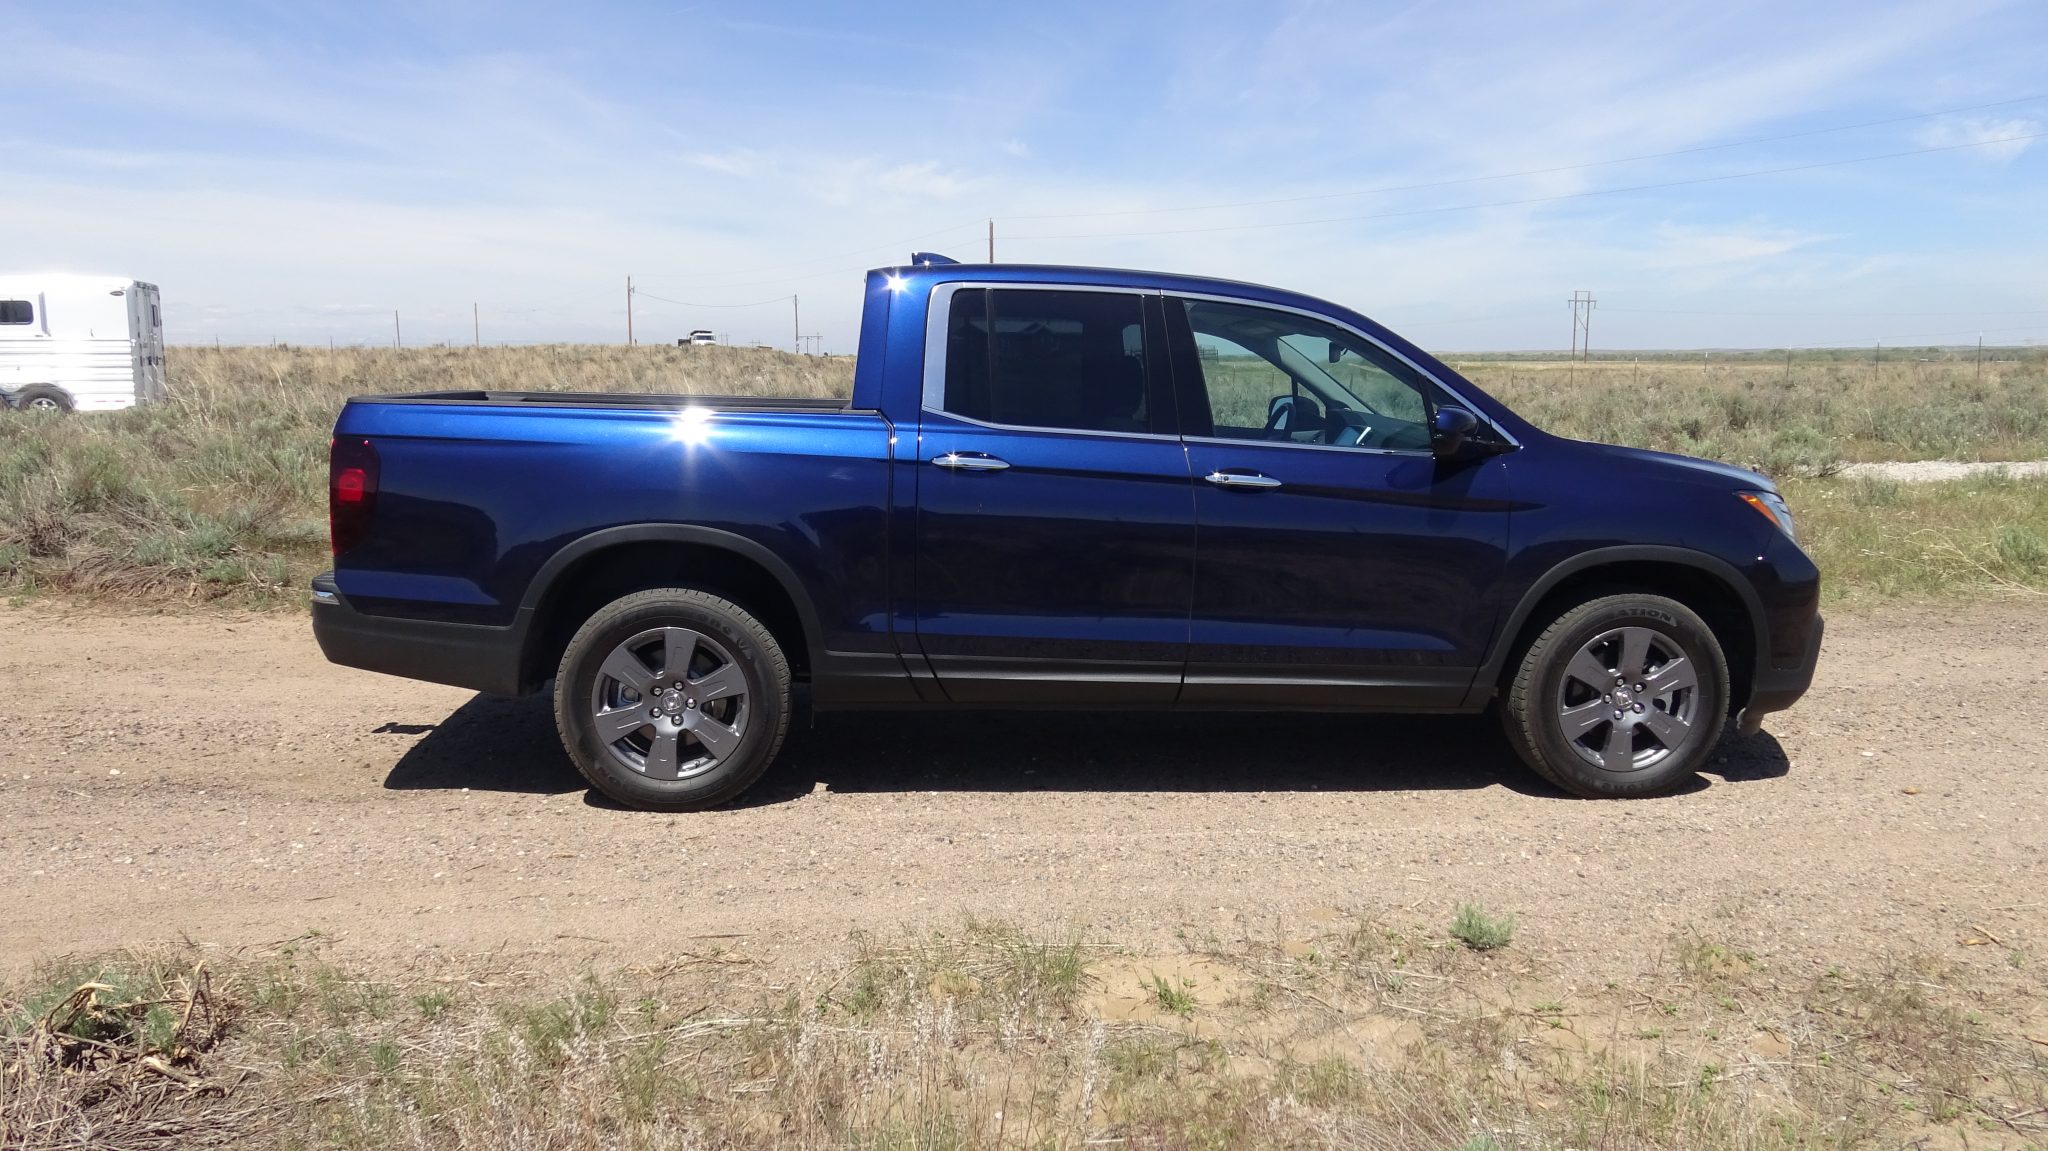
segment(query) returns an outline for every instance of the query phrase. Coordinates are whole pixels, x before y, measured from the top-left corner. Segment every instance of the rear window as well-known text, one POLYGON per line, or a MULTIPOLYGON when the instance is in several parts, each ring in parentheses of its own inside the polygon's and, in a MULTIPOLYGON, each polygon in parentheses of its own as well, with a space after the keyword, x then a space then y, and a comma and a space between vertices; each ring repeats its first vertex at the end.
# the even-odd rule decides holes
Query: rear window
POLYGON ((1135 294, 1050 290, 967 289, 954 295, 949 316, 944 411, 978 421, 1008 426, 1132 433, 1150 432, 1141 298, 1135 294))
POLYGON ((0 300, 0 324, 17 325, 26 325, 34 322, 34 309, 30 300, 0 300))

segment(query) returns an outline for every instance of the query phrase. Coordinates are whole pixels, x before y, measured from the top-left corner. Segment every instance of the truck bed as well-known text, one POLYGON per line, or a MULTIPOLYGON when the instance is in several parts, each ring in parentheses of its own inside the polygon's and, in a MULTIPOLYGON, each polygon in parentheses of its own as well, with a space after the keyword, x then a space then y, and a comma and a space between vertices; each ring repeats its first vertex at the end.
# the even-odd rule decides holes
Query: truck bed
POLYGON ((454 390, 391 394, 369 394, 352 397, 350 403, 515 406, 666 408, 706 407, 724 411, 800 412, 823 413, 852 410, 848 397, 725 396, 705 394, 551 391, 454 390))

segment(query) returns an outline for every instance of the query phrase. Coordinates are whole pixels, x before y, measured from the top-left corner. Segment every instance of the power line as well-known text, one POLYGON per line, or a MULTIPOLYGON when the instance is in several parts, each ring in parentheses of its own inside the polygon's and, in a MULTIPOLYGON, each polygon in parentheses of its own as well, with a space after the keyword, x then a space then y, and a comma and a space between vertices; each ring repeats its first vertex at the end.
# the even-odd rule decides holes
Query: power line
POLYGON ((2048 137, 2048 132, 2036 132, 1990 139, 1835 160, 1595 190, 1467 204, 1299 220, 1144 231, 1022 235, 1015 239, 1106 239, 1259 230, 1384 219, 1564 201, 1729 181, 1739 179, 1790 173, 1929 154, 1956 151, 2048 137))
MULTIPOLYGON (((1111 239, 1272 229, 1375 220, 1557 202, 1783 174, 1892 159, 1962 150, 2048 137, 2047 131, 1962 143, 1787 166, 1643 184, 1534 197, 1299 220, 1142 231, 1047 234, 1027 234, 1011 238, 1024 240, 1111 239)), ((852 275, 867 271, 871 265, 865 264, 793 276, 724 283, 730 289, 798 283, 840 275, 852 275)), ((983 223, 979 220, 896 241, 893 245, 878 245, 838 255, 848 256, 889 247, 897 248, 983 223)), ((763 266, 752 270, 767 271, 813 263, 838 257, 827 256, 792 264, 763 266)), ((1068 218, 1047 216, 1018 216, 1011 219, 1068 218)), ((684 279, 711 278, 691 276, 670 276, 657 278, 684 279)), ((749 305, 689 305, 712 307, 744 307, 749 305)), ((664 299, 638 289, 635 294, 664 299)), ((1423 184, 1410 186, 1419 188, 1439 185, 1423 184)), ((1444 181, 1445 185, 1468 181, 1444 181)), ((785 297, 762 302, 773 303, 785 297)))
POLYGON ((2048 308, 2028 308, 2003 310, 1923 311, 1743 311, 1666 309, 1610 307, 1610 311, 1633 314, 1762 317, 1804 316, 1809 317, 1849 317, 1886 316, 1912 317, 1927 316, 1991 316, 2048 314, 2048 308))
MULTIPOLYGON (((832 260, 851 258, 884 249, 895 250, 906 249, 922 241, 980 225, 982 221, 978 219, 885 243, 877 243, 833 254, 821 255, 774 265, 739 265, 747 271, 757 273, 803 267, 832 260)), ((694 281, 720 278, 731 273, 677 273, 658 275, 652 278, 665 280, 694 281)), ((816 275, 830 275, 838 272, 823 272, 816 275)), ((642 273, 641 280, 650 278, 642 273)))
POLYGON ((635 288, 634 295, 639 298, 647 298, 674 305, 692 308, 721 309, 747 308, 776 304, 794 299, 794 295, 783 295, 770 299, 746 303, 728 304, 702 304, 676 300, 650 293, 643 288, 635 288))
POLYGON ((1908 333, 1890 333, 1882 337, 1868 336, 1856 339, 1842 339, 1813 343, 1786 345, 1782 346, 1800 349, 1812 349, 1854 347, 1883 342, 1898 345, 1905 341, 1925 339, 1933 337, 2015 332, 2048 331, 2048 326, 2036 324, 2001 328, 1971 328, 1934 332, 1908 333))
POLYGON ((1776 135, 1565 165, 1403 185, 1386 185, 1354 190, 1265 199, 1169 207, 1100 211, 1096 212, 1011 215, 1004 218, 1014 220, 1076 219, 1202 211, 1308 202, 1394 192, 1422 190, 1565 172, 1728 149, 1895 124, 2048 99, 2048 95, 2036 95, 1918 114, 1776 135))

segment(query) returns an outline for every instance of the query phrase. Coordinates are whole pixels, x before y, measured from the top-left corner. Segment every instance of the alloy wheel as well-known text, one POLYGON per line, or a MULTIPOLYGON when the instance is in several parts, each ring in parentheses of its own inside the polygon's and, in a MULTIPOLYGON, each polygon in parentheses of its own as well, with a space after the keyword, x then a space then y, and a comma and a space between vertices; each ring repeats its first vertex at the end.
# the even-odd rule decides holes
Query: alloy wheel
POLYGON ((588 704, 592 725, 610 757, 634 772, 658 780, 694 779, 714 769, 740 750, 747 733, 750 708, 745 673, 730 650, 718 640, 686 627, 659 627, 640 632, 617 646, 599 668, 588 704))
POLYGON ((1605 630, 1583 644, 1566 666, 1555 701, 1557 720, 1564 739, 1583 760, 1608 772, 1629 772, 1651 768, 1690 746, 1703 726, 1697 713, 1700 695, 1697 670, 1676 641, 1655 628, 1632 625, 1605 630))

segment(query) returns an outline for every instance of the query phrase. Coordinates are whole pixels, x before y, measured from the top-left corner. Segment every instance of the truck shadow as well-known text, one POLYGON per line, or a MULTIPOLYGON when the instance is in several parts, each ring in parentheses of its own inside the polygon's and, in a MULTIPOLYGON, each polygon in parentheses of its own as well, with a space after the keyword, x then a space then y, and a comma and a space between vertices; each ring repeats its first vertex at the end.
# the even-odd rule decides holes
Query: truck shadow
MULTIPOLYGON (((787 802, 822 787, 832 792, 1230 792, 1466 790, 1498 786, 1536 797, 1569 798, 1521 765, 1490 720, 1471 716, 1377 716, 1272 713, 904 712, 814 712, 799 706, 779 760, 734 808, 787 802)), ((421 736, 390 770, 384 787, 395 790, 460 789, 556 794, 585 788, 560 746, 546 698, 510 699, 479 695, 421 736)), ((1729 783, 1787 775, 1790 763, 1778 741, 1765 734, 1725 738, 1710 771, 1729 783)), ((1688 792, 1709 786, 1702 778, 1688 792)))

